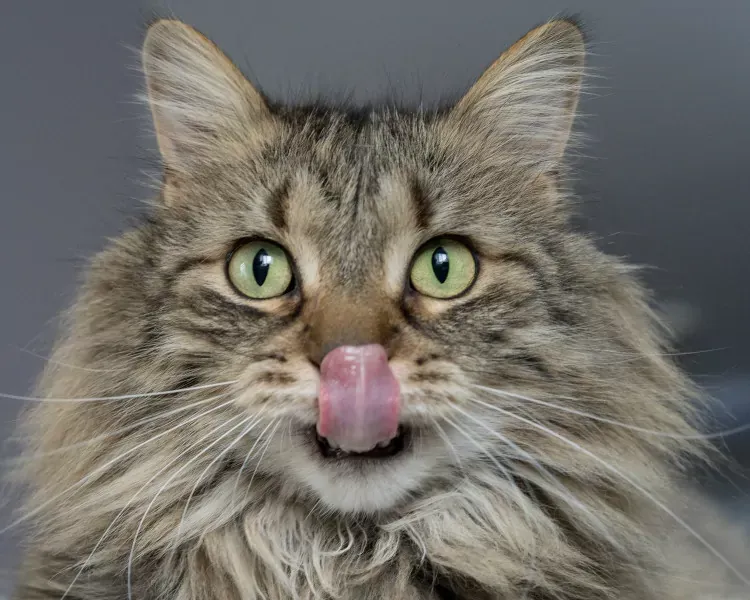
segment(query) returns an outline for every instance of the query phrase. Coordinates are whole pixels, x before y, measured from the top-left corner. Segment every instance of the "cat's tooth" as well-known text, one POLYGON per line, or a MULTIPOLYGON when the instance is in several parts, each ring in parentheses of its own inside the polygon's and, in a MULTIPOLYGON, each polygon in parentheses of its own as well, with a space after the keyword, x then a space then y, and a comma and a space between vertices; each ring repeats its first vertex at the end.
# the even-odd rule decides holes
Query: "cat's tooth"
POLYGON ((327 442, 329 446, 333 449, 340 449, 340 445, 334 440, 330 438, 327 438, 327 442))
POLYGON ((342 446, 341 449, 343 451, 349 453, 361 454, 369 452, 375 449, 376 446, 372 446, 367 448, 355 448, 357 449, 345 447, 342 446))
POLYGON ((385 440, 377 443, 377 447, 381 448, 385 448, 386 447, 390 444, 390 440, 385 440))

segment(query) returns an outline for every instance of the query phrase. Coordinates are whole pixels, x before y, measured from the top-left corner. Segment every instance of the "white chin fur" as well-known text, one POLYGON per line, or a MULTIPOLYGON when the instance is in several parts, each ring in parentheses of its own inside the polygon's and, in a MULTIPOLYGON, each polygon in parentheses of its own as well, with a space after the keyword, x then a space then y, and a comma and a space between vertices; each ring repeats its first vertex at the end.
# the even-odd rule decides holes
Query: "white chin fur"
POLYGON ((313 486, 324 504, 335 510, 344 513, 375 513, 391 509, 403 500, 407 494, 407 490, 384 481, 374 481, 382 478, 340 478, 325 486, 313 486))
POLYGON ((392 509, 401 503, 420 487, 426 476, 432 469, 431 461, 412 456, 394 461, 393 464, 374 465, 370 468, 364 468, 360 473, 337 464, 333 460, 331 464, 309 465, 299 474, 307 485, 311 488, 324 504, 330 508, 343 513, 376 513, 392 509))

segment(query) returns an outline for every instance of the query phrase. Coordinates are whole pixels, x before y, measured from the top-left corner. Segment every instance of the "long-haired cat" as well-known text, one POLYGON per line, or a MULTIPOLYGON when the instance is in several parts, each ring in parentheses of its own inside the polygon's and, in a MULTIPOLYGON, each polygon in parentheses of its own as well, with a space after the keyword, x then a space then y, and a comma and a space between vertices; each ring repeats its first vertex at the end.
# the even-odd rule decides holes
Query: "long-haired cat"
POLYGON ((712 452, 697 429, 699 412, 692 386, 668 356, 666 341, 631 268, 603 254, 571 226, 565 161, 584 65, 584 41, 576 23, 557 19, 534 29, 503 54, 453 107, 429 112, 388 108, 353 111, 316 105, 290 108, 271 104, 210 41, 185 24, 166 20, 151 25, 142 51, 149 100, 164 167, 160 197, 141 224, 96 256, 39 388, 47 400, 28 414, 25 431, 30 441, 24 473, 32 489, 22 518, 31 524, 18 600, 328 600, 390 599, 681 600, 747 593, 748 561, 728 556, 713 525, 697 529, 709 516, 687 519, 686 465, 712 452))

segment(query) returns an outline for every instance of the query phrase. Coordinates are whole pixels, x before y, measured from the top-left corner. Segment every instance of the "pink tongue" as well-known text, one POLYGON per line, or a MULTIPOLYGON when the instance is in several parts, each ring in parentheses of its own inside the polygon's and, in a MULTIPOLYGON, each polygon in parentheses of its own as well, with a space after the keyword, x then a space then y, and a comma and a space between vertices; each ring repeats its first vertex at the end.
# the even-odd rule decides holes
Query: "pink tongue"
POLYGON ((361 346, 341 346, 328 353, 321 362, 321 375, 319 395, 319 416, 317 428, 319 434, 345 451, 368 452, 380 442, 386 443, 397 436, 400 408, 399 385, 389 365, 385 349, 379 343, 361 346))

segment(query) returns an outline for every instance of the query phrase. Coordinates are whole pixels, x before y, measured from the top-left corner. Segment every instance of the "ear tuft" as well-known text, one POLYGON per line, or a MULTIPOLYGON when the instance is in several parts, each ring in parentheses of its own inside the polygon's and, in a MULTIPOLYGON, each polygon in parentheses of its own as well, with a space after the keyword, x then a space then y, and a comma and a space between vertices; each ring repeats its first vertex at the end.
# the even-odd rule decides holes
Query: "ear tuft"
POLYGON ((215 161, 219 157, 242 151, 242 147, 250 145, 270 123, 270 113, 262 96, 247 80, 233 63, 208 39, 192 27, 175 20, 159 20, 150 26, 142 48, 142 63, 146 78, 149 104, 151 108, 160 151, 167 166, 177 172, 189 172, 198 165, 215 161))
POLYGON ((579 26, 572 20, 555 20, 533 29, 501 55, 484 73, 454 108, 452 116, 463 129, 486 136, 492 148, 512 151, 545 170, 554 169, 566 147, 574 119, 584 69, 585 47, 583 34, 579 26))

